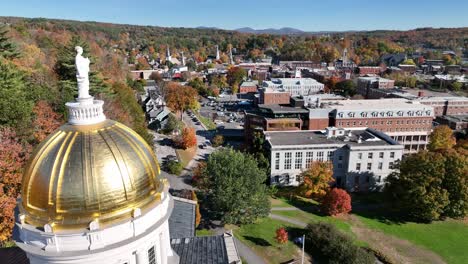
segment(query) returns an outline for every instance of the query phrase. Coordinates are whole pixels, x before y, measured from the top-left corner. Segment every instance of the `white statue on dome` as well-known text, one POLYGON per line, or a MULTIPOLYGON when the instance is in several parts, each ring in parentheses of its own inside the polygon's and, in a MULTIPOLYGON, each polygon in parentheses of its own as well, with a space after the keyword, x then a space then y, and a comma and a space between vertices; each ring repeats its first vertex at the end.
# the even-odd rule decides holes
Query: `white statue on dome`
POLYGON ((77 54, 75 58, 75 64, 77 72, 77 76, 76 74, 78 85, 78 98, 88 98, 90 97, 89 92, 89 66, 90 62, 89 58, 84 58, 82 55, 83 51, 83 47, 77 46, 75 48, 77 54))

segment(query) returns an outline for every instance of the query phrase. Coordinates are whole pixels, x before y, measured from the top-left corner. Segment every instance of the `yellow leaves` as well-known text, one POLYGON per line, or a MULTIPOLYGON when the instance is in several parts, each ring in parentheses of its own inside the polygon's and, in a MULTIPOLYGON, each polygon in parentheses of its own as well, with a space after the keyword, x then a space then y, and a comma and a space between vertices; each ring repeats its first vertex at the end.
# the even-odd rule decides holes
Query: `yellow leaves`
POLYGON ((306 197, 311 197, 320 198, 324 196, 330 188, 330 183, 334 182, 333 175, 333 165, 329 162, 313 161, 309 169, 302 172, 299 177, 303 178, 303 182, 300 189, 306 197))

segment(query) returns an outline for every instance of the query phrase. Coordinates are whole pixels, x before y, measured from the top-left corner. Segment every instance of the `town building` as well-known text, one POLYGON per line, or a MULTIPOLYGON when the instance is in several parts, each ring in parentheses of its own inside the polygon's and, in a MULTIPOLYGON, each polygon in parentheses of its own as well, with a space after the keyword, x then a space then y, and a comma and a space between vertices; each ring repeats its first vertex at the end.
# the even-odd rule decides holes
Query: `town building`
POLYGON ((270 183, 275 185, 288 186, 298 186, 302 181, 298 175, 311 166, 312 161, 330 161, 333 166, 333 175, 336 181, 336 185, 351 191, 369 191, 382 189, 385 178, 393 171, 393 167, 402 157, 404 147, 383 133, 369 128, 355 130, 330 127, 322 131, 298 131, 264 132, 268 150, 270 154, 270 183))
POLYGON ((262 88, 269 88, 277 90, 289 92, 291 96, 301 96, 313 94, 318 93, 324 89, 324 84, 320 83, 315 80, 311 78, 279 78, 277 79, 273 79, 270 81, 263 81, 262 88))
POLYGON ((256 93, 258 90, 258 81, 243 81, 241 85, 239 87, 239 93, 256 93))
POLYGON ((385 70, 385 69, 379 66, 359 66, 358 69, 358 74, 362 76, 371 74, 378 75, 382 74, 385 70))
POLYGON ((394 85, 395 81, 393 80, 388 79, 380 77, 375 76, 377 77, 371 76, 373 77, 359 77, 357 80, 357 89, 358 93, 362 95, 366 98, 368 98, 368 94, 369 94, 371 89, 390 89, 394 88, 394 85))
POLYGON ((445 125, 449 126, 452 130, 459 131, 466 131, 468 128, 468 114, 463 114, 465 115, 452 115, 438 116, 435 121, 437 123, 441 125, 445 125))
POLYGON ((279 89, 267 88, 263 87, 258 90, 258 104, 270 105, 273 104, 289 104, 290 100, 290 96, 291 97, 289 92, 284 90, 285 89, 279 89))
POLYGON ((345 100, 323 103, 321 107, 330 109, 330 125, 340 128, 357 128, 368 127, 385 133, 395 140, 405 146, 405 153, 416 152, 420 150, 425 149, 428 142, 428 137, 432 130, 432 122, 434 118, 434 111, 432 106, 422 104, 416 101, 412 101, 404 99, 381 99, 377 100, 345 100))

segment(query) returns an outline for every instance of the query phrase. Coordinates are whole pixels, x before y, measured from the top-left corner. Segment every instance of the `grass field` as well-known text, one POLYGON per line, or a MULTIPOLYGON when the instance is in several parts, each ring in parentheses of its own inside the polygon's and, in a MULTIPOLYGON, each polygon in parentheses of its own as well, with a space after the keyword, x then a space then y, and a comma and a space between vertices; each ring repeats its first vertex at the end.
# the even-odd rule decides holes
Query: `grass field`
POLYGON ((196 229, 196 236, 210 236, 215 235, 215 232, 213 230, 203 229, 196 229))
POLYGON ((210 119, 205 117, 198 113, 196 113, 197 118, 201 121, 208 130, 216 130, 216 124, 210 119))
POLYGON ((379 230, 387 234, 395 236, 399 238, 407 240, 413 243, 424 247, 434 252, 442 257, 448 264, 463 264, 468 263, 468 225, 462 221, 450 220, 434 222, 430 224, 410 223, 411 222, 400 224, 390 224, 374 219, 358 216, 363 223, 370 228, 379 230))
POLYGON ((274 238, 276 230, 281 227, 290 228, 295 228, 291 225, 277 220, 266 218, 259 220, 253 224, 244 225, 234 231, 235 236, 255 251, 260 256, 265 259, 269 263, 281 263, 292 259, 293 258, 298 259, 300 256, 300 248, 290 241, 282 245, 278 244, 274 238))

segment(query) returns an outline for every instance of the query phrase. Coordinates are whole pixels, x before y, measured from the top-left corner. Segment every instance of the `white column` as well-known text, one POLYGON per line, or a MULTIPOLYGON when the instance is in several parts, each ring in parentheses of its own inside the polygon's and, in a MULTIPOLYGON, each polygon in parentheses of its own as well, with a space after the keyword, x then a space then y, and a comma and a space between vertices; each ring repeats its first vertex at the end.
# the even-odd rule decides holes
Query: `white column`
POLYGON ((147 251, 145 250, 139 250, 138 252, 137 250, 136 257, 136 263, 139 264, 144 264, 148 263, 147 251))

